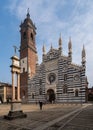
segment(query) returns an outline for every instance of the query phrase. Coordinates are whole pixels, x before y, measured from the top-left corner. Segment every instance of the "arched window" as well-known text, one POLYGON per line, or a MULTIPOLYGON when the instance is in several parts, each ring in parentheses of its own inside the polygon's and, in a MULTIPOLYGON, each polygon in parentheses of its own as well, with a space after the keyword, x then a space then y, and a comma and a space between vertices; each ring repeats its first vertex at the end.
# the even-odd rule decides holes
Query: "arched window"
POLYGON ((25 72, 25 68, 23 68, 23 74, 25 72))
POLYGON ((42 79, 40 79, 39 82, 40 85, 42 85, 42 79))
POLYGON ((32 99, 34 99, 34 93, 32 93, 32 99))
POLYGON ((40 87, 39 91, 39 95, 42 95, 42 89, 40 87))
POLYGON ((33 41, 33 34, 31 32, 31 38, 33 41))
POLYGON ((67 74, 64 74, 64 81, 68 80, 67 79, 67 74))
POLYGON ((76 89, 75 92, 75 97, 78 97, 79 96, 78 92, 79 94, 78 89, 76 89))
POLYGON ((26 32, 23 33, 23 38, 26 39, 26 32))
POLYGON ((67 93, 67 88, 66 84, 63 88, 63 92, 64 94, 67 93))

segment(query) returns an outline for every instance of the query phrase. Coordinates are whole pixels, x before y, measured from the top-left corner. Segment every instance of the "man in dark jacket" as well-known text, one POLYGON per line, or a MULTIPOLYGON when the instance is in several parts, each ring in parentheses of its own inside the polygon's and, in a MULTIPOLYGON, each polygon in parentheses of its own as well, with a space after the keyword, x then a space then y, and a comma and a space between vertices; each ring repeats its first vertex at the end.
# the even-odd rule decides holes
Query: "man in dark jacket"
POLYGON ((39 101, 40 110, 42 110, 43 102, 41 101, 39 101))

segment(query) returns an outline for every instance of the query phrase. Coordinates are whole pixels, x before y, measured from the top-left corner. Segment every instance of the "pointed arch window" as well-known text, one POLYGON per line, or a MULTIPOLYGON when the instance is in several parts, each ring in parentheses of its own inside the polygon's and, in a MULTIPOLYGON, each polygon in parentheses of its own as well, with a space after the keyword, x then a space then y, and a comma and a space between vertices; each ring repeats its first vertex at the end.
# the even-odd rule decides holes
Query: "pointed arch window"
POLYGON ((79 96, 79 92, 77 88, 75 91, 75 97, 78 97, 79 96))
POLYGON ((39 82, 40 85, 39 94, 42 95, 42 79, 40 79, 39 82))
POLYGON ((40 85, 42 85, 42 79, 40 79, 39 82, 40 85))
POLYGON ((32 99, 34 99, 34 93, 32 93, 32 99))
POLYGON ((68 80, 67 79, 67 74, 64 74, 64 81, 68 80))
POLYGON ((40 87, 39 91, 39 95, 42 95, 42 89, 40 87))
POLYGON ((63 87, 63 92, 64 94, 67 93, 67 86, 65 84, 63 87))

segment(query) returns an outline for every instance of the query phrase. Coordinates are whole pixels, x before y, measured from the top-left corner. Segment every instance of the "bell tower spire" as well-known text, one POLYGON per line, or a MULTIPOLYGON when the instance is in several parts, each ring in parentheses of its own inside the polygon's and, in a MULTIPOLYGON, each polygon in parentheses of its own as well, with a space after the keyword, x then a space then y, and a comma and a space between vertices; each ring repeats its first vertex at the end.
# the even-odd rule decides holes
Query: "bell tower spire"
POLYGON ((45 46, 43 43, 42 52, 43 50, 43 55, 45 55, 46 51, 45 46))
POLYGON ((27 89, 28 85, 27 86, 28 82, 28 77, 30 78, 34 75, 36 70, 37 54, 35 36, 36 38, 36 29, 35 25, 34 25, 32 20, 31 20, 29 12, 29 8, 28 8, 26 17, 22 23, 21 22, 20 29, 21 40, 20 51, 20 56, 21 72, 20 77, 21 93, 21 98, 24 97, 25 97, 26 100, 27 98, 27 94, 28 96, 27 92, 28 88, 27 89), (29 71, 30 70, 32 71, 29 71))
POLYGON ((62 40, 61 35, 60 33, 59 42, 59 49, 62 50, 62 40))
POLYGON ((73 62, 72 61, 72 44, 71 37, 69 38, 68 47, 68 53, 69 63, 73 62))
POLYGON ((71 38, 70 36, 68 45, 69 55, 72 54, 72 43, 71 38))
POLYGON ((86 59, 86 54, 84 45, 83 44, 82 55, 82 66, 85 67, 86 59))

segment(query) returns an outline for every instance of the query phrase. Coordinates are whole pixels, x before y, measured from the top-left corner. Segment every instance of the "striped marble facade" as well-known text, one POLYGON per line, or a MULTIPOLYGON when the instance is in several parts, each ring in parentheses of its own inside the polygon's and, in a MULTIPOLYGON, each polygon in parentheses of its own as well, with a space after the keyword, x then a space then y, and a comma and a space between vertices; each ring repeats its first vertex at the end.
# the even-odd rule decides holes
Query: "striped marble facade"
POLYGON ((59 43, 59 47, 58 49, 54 49, 51 45, 51 47, 48 53, 46 53, 45 48, 45 46, 43 46, 43 52, 42 59, 43 59, 41 64, 36 64, 36 73, 32 78, 28 78, 28 102, 31 103, 36 103, 40 101, 47 102, 67 103, 76 103, 86 102, 86 93, 87 81, 87 77, 85 73, 86 71, 86 56, 84 47, 83 46, 82 53, 82 63, 81 65, 77 65, 72 63, 72 46, 71 39, 69 39, 68 48, 68 56, 64 56, 62 52, 62 41, 60 36, 59 40, 58 45, 59 43))

